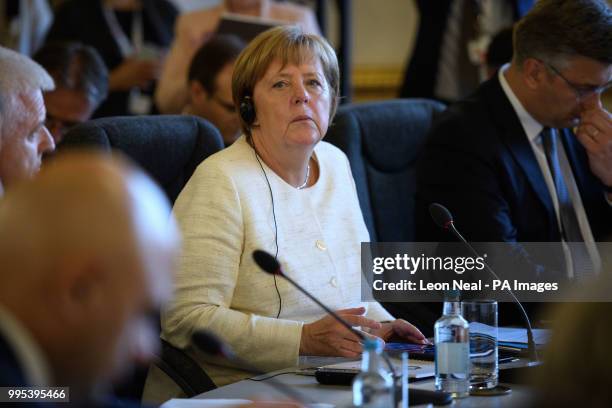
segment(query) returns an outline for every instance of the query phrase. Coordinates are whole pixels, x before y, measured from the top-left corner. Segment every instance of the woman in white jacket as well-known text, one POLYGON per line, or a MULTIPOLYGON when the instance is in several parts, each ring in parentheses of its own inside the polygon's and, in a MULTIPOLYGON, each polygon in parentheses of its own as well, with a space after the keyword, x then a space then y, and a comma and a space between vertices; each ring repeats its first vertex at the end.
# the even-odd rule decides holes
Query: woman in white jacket
POLYGON ((262 272, 252 260, 252 250, 263 249, 275 255, 286 273, 341 314, 349 323, 384 339, 396 334, 415 342, 426 341, 420 331, 403 320, 396 320, 377 303, 361 303, 360 242, 370 241, 361 212, 347 158, 340 150, 322 140, 337 108, 339 80, 337 60, 333 50, 322 37, 303 33, 298 27, 276 27, 256 37, 237 59, 233 79, 233 100, 239 112, 244 135, 230 147, 210 157, 201 164, 177 200, 174 211, 184 237, 184 249, 177 279, 175 301, 162 316, 163 338, 192 355, 218 386, 243 379, 249 374, 226 362, 210 362, 190 344, 190 335, 197 329, 210 329, 230 345, 237 355, 264 371, 296 366, 300 355, 359 356, 362 346, 357 337, 328 316, 315 304, 283 280, 262 272))

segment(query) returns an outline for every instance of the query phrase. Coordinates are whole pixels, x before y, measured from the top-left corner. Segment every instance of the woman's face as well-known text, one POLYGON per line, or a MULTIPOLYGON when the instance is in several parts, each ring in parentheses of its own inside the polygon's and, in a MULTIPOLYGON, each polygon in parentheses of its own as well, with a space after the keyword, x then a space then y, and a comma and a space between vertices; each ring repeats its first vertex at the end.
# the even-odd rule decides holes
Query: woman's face
POLYGON ((331 92, 318 58, 312 58, 299 65, 290 63, 283 67, 279 60, 273 61, 260 81, 256 83, 253 96, 256 112, 256 118, 253 130, 253 137, 261 137, 260 143, 273 143, 280 147, 313 147, 327 133, 331 103, 331 92))

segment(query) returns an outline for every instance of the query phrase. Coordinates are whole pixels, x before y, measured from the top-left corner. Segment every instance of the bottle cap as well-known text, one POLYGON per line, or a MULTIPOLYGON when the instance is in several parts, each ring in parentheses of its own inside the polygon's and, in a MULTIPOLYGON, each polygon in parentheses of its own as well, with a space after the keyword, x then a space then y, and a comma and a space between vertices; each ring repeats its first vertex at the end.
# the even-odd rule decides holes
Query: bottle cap
POLYGON ((368 338, 364 340, 363 346, 364 350, 371 351, 382 351, 383 346, 384 342, 380 339, 376 338, 372 339, 368 338))
POLYGON ((444 292, 444 297, 445 301, 450 302, 456 302, 460 301, 461 295, 459 290, 449 290, 444 292))

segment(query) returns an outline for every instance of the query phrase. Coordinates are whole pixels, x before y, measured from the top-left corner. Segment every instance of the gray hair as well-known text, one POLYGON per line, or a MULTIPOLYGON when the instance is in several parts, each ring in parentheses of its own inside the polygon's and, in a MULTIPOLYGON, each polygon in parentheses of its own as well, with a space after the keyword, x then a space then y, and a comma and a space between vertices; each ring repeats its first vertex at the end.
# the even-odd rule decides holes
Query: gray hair
POLYGON ((28 57, 6 48, 0 46, 0 135, 1 137, 7 113, 16 95, 34 90, 38 90, 45 91, 54 89, 54 82, 50 75, 37 63, 28 57))

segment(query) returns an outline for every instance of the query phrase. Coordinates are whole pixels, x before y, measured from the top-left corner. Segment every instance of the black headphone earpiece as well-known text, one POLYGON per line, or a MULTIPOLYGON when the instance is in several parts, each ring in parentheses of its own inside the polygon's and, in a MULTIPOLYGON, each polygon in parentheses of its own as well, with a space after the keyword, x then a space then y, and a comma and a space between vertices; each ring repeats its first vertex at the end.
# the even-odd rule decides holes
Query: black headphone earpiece
POLYGON ((255 121, 256 115, 255 108, 251 96, 245 96, 242 100, 239 107, 239 113, 241 118, 248 126, 252 126, 255 121))

